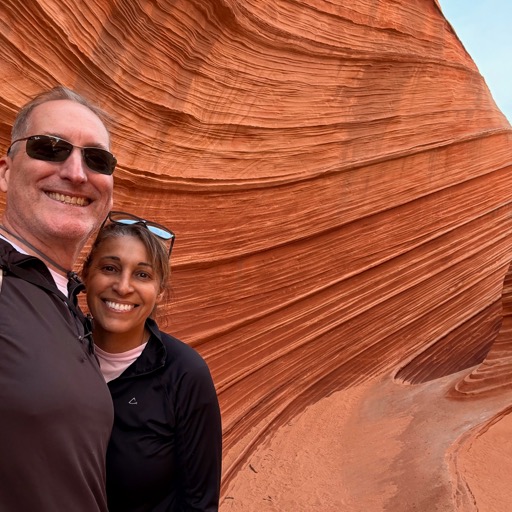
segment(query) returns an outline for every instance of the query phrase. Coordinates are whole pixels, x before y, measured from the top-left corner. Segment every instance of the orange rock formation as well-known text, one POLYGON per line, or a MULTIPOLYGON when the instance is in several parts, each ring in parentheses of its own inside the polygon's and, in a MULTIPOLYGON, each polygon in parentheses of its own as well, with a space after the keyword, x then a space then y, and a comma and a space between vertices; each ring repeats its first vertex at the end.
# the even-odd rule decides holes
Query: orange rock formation
MULTIPOLYGON (((111 0, 35 0, 31 2, 4 0, 0 8, 1 39, 0 142, 6 149, 14 113, 29 95, 60 82, 96 99, 114 117, 113 140, 119 163, 115 184, 115 206, 170 225, 178 233, 173 260, 173 294, 161 315, 163 326, 198 349, 208 359, 218 390, 223 414, 225 455, 223 496, 236 487, 237 477, 258 446, 307 407, 334 393, 348 396, 363 385, 344 423, 347 461, 339 477, 348 510, 470 510, 488 496, 472 469, 469 447, 500 434, 512 398, 509 267, 512 256, 512 131, 475 66, 434 0, 300 0, 165 0, 150 2, 111 0), (421 470, 415 439, 424 439, 437 448, 424 460, 431 479, 401 485, 401 475, 421 470), (409 438, 398 448, 375 457, 383 442, 403 439, 405 429, 409 438), (378 441, 366 427, 370 415, 375 428, 388 433, 378 441), (362 497, 382 499, 362 509, 362 497)), ((480 460, 480 466, 493 467, 491 460, 480 460)), ((223 507, 237 509, 233 499, 223 507)))

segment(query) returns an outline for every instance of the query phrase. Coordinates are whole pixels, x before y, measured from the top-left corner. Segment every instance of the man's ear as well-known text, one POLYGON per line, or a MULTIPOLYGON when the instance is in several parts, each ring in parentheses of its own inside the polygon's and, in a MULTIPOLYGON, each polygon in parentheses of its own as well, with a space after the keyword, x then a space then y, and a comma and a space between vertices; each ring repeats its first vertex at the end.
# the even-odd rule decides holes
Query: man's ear
POLYGON ((8 189, 9 180, 10 174, 11 158, 7 156, 3 156, 0 160, 0 190, 5 193, 8 189))

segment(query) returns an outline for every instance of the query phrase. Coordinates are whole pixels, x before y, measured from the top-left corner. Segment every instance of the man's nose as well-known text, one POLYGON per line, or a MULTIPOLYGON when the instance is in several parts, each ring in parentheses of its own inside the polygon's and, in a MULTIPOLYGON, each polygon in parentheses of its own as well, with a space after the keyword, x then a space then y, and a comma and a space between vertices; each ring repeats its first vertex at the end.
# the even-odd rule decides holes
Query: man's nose
POLYGON ((87 175, 88 169, 83 158, 82 151, 80 148, 75 147, 65 161, 60 164, 60 176, 62 179, 66 179, 75 183, 81 183, 86 182, 88 177, 87 175))

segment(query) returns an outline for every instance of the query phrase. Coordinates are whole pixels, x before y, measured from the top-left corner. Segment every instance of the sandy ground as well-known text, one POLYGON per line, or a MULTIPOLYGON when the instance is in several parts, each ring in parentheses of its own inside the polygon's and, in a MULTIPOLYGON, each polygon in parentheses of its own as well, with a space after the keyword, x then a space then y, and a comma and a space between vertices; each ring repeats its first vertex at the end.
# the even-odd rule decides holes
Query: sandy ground
POLYGON ((347 497, 344 492, 344 487, 339 485, 339 478, 347 461, 344 454, 346 445, 352 441, 348 438, 339 438, 341 424, 359 402, 363 389, 355 388, 340 394, 335 394, 309 408, 278 431, 272 439, 260 447, 253 455, 242 471, 238 473, 232 486, 228 489, 221 507, 221 512, 236 511, 268 512, 273 511, 320 511, 324 512, 346 510, 347 497))
POLYGON ((459 470, 464 476, 465 482, 477 505, 478 512, 504 512, 512 510, 512 488, 511 484, 512 472, 512 414, 508 414, 498 422, 492 423, 467 444, 461 452, 458 462, 459 470))
MULTIPOLYGON (((446 398, 446 391, 460 378, 460 374, 415 386, 396 384, 389 376, 332 395, 309 407, 256 450, 228 487, 220 508, 221 512, 444 512, 510 512, 512 508, 512 493, 509 476, 512 470, 503 469, 512 458, 512 416, 505 416, 499 423, 491 421, 504 407, 504 396, 480 400, 454 400, 446 398)), ((512 403, 510 394, 507 402, 512 403)))

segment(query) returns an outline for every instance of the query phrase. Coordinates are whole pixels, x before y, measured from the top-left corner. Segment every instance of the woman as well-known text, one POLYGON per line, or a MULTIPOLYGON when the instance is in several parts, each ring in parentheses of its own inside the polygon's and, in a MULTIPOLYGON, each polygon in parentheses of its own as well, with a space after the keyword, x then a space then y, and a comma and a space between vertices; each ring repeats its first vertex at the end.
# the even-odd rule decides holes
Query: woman
POLYGON ((83 267, 83 277, 87 291, 87 302, 94 321, 93 335, 100 366, 113 398, 115 414, 114 425, 107 453, 107 491, 109 512, 218 511, 221 469, 221 427, 219 407, 215 389, 206 363, 194 349, 175 338, 160 331, 151 317, 166 288, 174 234, 165 227, 124 212, 111 212, 101 228, 83 267))

